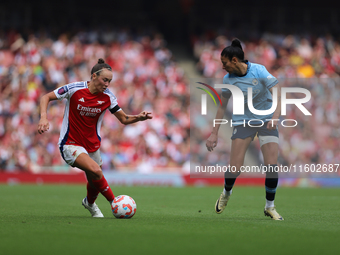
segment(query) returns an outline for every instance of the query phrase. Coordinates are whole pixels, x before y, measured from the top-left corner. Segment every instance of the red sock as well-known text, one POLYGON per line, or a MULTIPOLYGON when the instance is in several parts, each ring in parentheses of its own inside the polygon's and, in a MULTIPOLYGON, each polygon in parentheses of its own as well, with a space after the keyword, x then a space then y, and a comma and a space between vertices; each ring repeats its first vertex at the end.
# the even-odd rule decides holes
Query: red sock
POLYGON ((110 202, 114 200, 114 198, 115 198, 113 193, 104 176, 99 180, 92 180, 92 182, 96 189, 110 202))
POLYGON ((88 181, 87 183, 87 199, 90 204, 93 204, 98 196, 99 192, 98 190, 92 187, 89 183, 88 181))

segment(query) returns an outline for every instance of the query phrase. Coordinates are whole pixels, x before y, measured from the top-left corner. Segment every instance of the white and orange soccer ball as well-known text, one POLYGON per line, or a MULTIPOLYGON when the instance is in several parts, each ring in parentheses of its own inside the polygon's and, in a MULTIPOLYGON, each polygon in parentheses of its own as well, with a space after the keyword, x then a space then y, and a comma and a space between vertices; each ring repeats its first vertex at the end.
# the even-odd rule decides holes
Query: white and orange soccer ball
POLYGON ((118 218, 129 218, 133 217, 136 212, 136 204, 134 200, 129 196, 125 195, 121 195, 116 197, 115 198, 111 205, 112 212, 115 217, 118 218))

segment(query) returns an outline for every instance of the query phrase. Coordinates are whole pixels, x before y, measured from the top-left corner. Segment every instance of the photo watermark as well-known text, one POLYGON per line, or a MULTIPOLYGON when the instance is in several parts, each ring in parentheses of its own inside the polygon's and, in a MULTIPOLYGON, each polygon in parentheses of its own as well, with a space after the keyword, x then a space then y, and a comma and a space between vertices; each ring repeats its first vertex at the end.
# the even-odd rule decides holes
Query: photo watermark
MULTIPOLYGON (((222 105, 222 101, 217 92, 214 88, 227 89, 230 91, 233 98, 233 115, 245 115, 245 101, 250 112, 256 115, 265 116, 272 114, 277 109, 278 101, 278 95, 276 86, 272 88, 272 105, 270 109, 261 110, 259 109, 255 109, 253 102, 253 97, 247 96, 258 93, 254 88, 248 87, 246 92, 243 92, 240 88, 235 85, 225 84, 215 84, 214 87, 198 81, 197 83, 205 86, 212 90, 218 98, 221 105, 222 105)), ((303 104, 308 102, 311 98, 311 94, 310 91, 304 88, 294 87, 281 87, 281 116, 287 116, 287 105, 295 105, 304 115, 308 116, 312 115, 303 104), (300 98, 287 98, 288 93, 299 93, 304 95, 306 97, 300 98)), ((294 119, 273 119, 250 119, 249 120, 243 119, 242 123, 243 127, 247 125, 251 127, 263 126, 265 122, 269 122, 273 125, 274 120, 279 121, 283 127, 295 127, 299 123, 294 119), (253 122, 260 122, 260 125, 252 125, 253 122), (287 122, 294 122, 294 125, 288 125, 287 122)), ((213 96, 208 90, 197 87, 207 93, 207 94, 201 94, 201 115, 207 115, 207 96, 208 93, 215 103, 216 102, 213 96)), ((240 122, 233 123, 233 120, 221 119, 213 119, 213 127, 217 124, 226 124, 230 123, 230 126, 236 125, 240 125, 240 122)))
MULTIPOLYGON (((235 170, 235 167, 230 165, 231 146, 233 130, 236 126, 251 127, 260 127, 277 124, 279 135, 278 142, 279 148, 277 168, 281 178, 327 178, 340 177, 339 165, 340 161, 340 88, 340 79, 323 79, 319 78, 309 79, 296 78, 278 79, 279 86, 264 89, 260 79, 244 80, 245 84, 253 84, 245 88, 237 84, 223 84, 221 80, 207 78, 198 80, 190 79, 190 150, 191 154, 190 167, 190 176, 193 178, 197 177, 218 178, 224 177, 224 172, 235 170), (213 129, 219 124, 217 145, 212 151, 208 151, 206 143, 213 129), (219 109, 225 109, 225 115, 221 118, 216 118, 216 114, 219 109), (280 117, 273 120, 272 115, 280 107, 280 117), (261 104, 260 100, 266 100, 266 104, 261 104), (228 97, 228 105, 223 105, 228 97), (267 92, 267 97, 262 95, 267 92)), ((263 178, 265 173, 262 151, 256 135, 245 156, 244 165, 236 171, 243 173, 239 177, 263 178)), ((239 83, 244 82, 240 79, 239 83)))

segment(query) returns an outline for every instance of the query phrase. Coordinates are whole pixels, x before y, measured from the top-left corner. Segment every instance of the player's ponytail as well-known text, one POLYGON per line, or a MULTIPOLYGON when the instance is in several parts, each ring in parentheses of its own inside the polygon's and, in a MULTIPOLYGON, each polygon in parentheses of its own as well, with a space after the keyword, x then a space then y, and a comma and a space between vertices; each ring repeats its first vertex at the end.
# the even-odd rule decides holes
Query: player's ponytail
POLYGON ((231 46, 233 47, 237 47, 241 49, 243 51, 240 40, 236 38, 237 39, 233 39, 231 46))
POLYGON ((226 57, 231 61, 233 57, 235 57, 239 59, 240 61, 245 62, 247 61, 244 58, 244 53, 241 44, 240 40, 236 38, 237 39, 233 39, 231 45, 223 49, 221 53, 221 56, 226 57))
POLYGON ((102 64, 106 62, 101 58, 99 58, 97 63, 100 64, 102 64))
POLYGON ((111 66, 106 63, 105 63, 104 59, 100 58, 99 57, 97 64, 93 66, 93 67, 91 71, 91 77, 95 72, 98 76, 103 69, 107 69, 111 71, 112 71, 112 70, 111 66))

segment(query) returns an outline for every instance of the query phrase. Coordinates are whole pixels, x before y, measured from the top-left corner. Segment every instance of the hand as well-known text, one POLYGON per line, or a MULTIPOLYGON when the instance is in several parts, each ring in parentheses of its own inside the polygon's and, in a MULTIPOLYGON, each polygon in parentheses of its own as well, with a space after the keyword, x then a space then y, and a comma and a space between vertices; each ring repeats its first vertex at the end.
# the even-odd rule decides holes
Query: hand
POLYGON ((138 115, 139 119, 139 121, 143 121, 148 119, 152 119, 153 117, 151 112, 148 112, 144 111, 142 112, 138 115))
POLYGON ((208 151, 213 151, 213 150, 217 145, 217 137, 218 139, 217 135, 212 133, 208 139, 206 143, 206 148, 207 146, 208 151))
POLYGON ((273 130, 277 129, 278 125, 278 120, 276 119, 271 119, 267 124, 267 129, 269 130, 273 130))
POLYGON ((45 132, 49 130, 49 123, 47 119, 40 119, 38 126, 38 130, 39 134, 43 134, 45 132))

